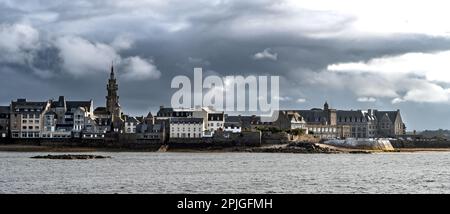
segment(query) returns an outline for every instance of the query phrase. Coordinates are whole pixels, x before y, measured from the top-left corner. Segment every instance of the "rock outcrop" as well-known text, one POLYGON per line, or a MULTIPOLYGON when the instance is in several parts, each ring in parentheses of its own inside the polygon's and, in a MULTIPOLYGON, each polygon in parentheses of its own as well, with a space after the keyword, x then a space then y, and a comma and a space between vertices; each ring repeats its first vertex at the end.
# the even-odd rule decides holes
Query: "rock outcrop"
POLYGON ((393 151, 395 150, 388 139, 347 139, 343 140, 327 140, 321 143, 328 145, 339 147, 355 149, 379 150, 384 151, 393 151))
POLYGON ((69 154, 65 154, 63 155, 55 155, 37 156, 32 157, 30 158, 39 159, 63 159, 67 160, 80 159, 98 159, 111 158, 110 156, 92 155, 83 155, 69 154))

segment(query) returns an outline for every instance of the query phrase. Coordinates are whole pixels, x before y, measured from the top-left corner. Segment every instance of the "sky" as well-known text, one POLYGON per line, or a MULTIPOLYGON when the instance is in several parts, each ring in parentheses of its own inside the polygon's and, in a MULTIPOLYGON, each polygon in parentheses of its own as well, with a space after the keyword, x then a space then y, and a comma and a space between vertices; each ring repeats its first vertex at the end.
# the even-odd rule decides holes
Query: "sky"
POLYGON ((450 24, 449 1, 429 0, 424 1, 388 0, 367 1, 363 0, 247 0, 139 0, 135 1, 121 0, 0 0, 0 105, 5 105, 18 98, 26 98, 30 100, 46 100, 63 95, 72 100, 94 100, 94 106, 105 106, 106 86, 111 61, 115 64, 118 78, 120 102, 125 113, 138 116, 157 111, 161 105, 169 105, 171 96, 176 90, 170 87, 171 80, 177 75, 193 76, 193 67, 202 67, 205 75, 280 75, 280 106, 284 109, 308 109, 322 106, 326 100, 333 109, 366 109, 395 110, 400 109, 408 130, 450 129, 450 24))

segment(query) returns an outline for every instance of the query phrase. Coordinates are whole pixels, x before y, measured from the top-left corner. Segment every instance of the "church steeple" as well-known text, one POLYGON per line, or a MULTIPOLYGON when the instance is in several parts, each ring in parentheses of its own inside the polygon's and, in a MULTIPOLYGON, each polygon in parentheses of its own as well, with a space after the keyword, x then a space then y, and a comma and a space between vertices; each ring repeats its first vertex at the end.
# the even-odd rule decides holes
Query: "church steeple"
POLYGON ((110 77, 108 81, 107 88, 106 105, 107 111, 111 114, 112 118, 112 121, 116 121, 121 118, 121 108, 119 102, 118 89, 118 85, 115 76, 114 70, 114 66, 112 64, 111 67, 110 77))
POLYGON ((111 65, 110 79, 115 79, 114 69, 113 62, 111 65))

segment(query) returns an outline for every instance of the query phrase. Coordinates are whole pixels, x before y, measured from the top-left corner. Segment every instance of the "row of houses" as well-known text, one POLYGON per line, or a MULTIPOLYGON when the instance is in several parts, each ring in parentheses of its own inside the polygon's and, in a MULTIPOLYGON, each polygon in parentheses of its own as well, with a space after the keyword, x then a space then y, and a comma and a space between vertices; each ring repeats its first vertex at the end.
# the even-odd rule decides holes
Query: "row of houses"
POLYGON ((155 117, 150 111, 147 116, 135 117, 124 114, 119 103, 118 86, 113 67, 112 65, 107 85, 106 105, 95 108, 92 100, 80 101, 68 100, 63 96, 45 101, 29 101, 25 99, 17 99, 8 106, 0 106, 0 138, 23 138, 27 139, 58 138, 83 138, 91 139, 104 138, 106 133, 118 133, 134 135, 137 139, 152 140, 165 142, 171 138, 204 138, 213 137, 217 132, 240 133, 244 131, 251 132, 257 132, 268 129, 284 131, 298 129, 302 130, 306 133, 322 138, 350 138, 394 137, 404 134, 406 128, 401 118, 400 111, 356 110, 352 111, 331 109, 326 102, 323 109, 317 108, 309 110, 286 110, 278 111, 278 120, 271 122, 265 122, 258 116, 227 115, 222 111, 216 111, 213 107, 175 108, 161 106, 155 117))
POLYGON ((161 106, 155 117, 150 111, 147 116, 136 117, 120 114, 120 125, 115 124, 111 114, 103 107, 93 108, 93 101, 68 101, 62 96, 57 100, 51 100, 43 102, 30 102, 24 99, 13 101, 10 106, 0 106, 0 137, 27 138, 101 138, 108 132, 118 132, 128 134, 134 134, 143 139, 149 139, 165 141, 170 138, 200 138, 211 137, 217 132, 240 133, 244 131, 257 131, 272 128, 282 131, 301 129, 306 133, 322 138, 362 138, 395 137, 405 134, 405 127, 399 110, 395 111, 361 110, 340 110, 330 109, 326 102, 323 109, 317 108, 309 110, 283 110, 278 112, 278 120, 271 122, 263 122, 259 116, 230 116, 221 111, 217 111, 210 107, 182 108, 173 108, 161 106))

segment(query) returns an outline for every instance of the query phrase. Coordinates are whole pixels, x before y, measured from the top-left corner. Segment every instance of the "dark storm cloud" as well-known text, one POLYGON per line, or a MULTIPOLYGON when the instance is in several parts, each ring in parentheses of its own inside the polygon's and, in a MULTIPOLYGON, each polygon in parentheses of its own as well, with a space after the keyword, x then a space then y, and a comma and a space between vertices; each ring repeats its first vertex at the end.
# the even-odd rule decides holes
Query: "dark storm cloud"
MULTIPOLYGON (((330 73, 326 71, 328 65, 345 62, 363 62, 376 58, 398 55, 411 52, 432 52, 450 50, 450 40, 446 37, 433 36, 422 34, 392 34, 388 36, 370 35, 353 35, 346 33, 358 18, 351 15, 306 9, 292 10, 283 6, 284 1, 152 1, 42 1, 19 2, 9 1, 0 1, 0 21, 4 29, 15 29, 20 33, 28 32, 14 26, 19 24, 31 27, 39 33, 39 46, 29 47, 19 43, 7 53, 25 54, 27 60, 11 61, 1 60, 0 99, 2 104, 18 97, 42 99, 65 95, 71 99, 93 99, 96 106, 104 105, 105 87, 111 58, 118 63, 120 100, 125 111, 137 115, 146 115, 149 110, 156 111, 159 106, 170 103, 170 98, 174 90, 169 88, 172 78, 177 75, 192 76, 194 67, 201 66, 205 72, 210 71, 222 75, 279 75, 281 79, 281 96, 287 98, 280 104, 285 108, 308 108, 320 105, 327 99, 337 108, 366 108, 373 107, 385 109, 402 108, 409 122, 418 124, 419 117, 410 115, 419 111, 419 105, 391 104, 393 97, 385 96, 375 97, 376 102, 362 103, 356 100, 361 97, 371 97, 371 93, 359 94, 361 87, 365 87, 364 81, 385 85, 386 93, 392 90, 400 96, 408 90, 392 86, 399 82, 382 76, 330 73), (267 59, 255 60, 254 55, 267 49, 277 56, 276 60, 267 59), (131 68, 135 69, 129 76, 138 77, 142 74, 148 78, 124 78, 131 68), (117 47, 118 38, 126 38, 123 44, 127 47, 117 47), (332 36, 340 32, 345 36, 332 36), (132 60, 135 64, 124 66, 132 60), (305 101, 298 104, 298 99, 305 101)), ((450 125, 444 121, 434 127, 450 125)), ((406 76, 412 80, 424 78, 406 76)), ((445 112, 441 104, 437 108, 445 112)), ((418 128, 425 128, 420 125, 413 125, 418 128)))

